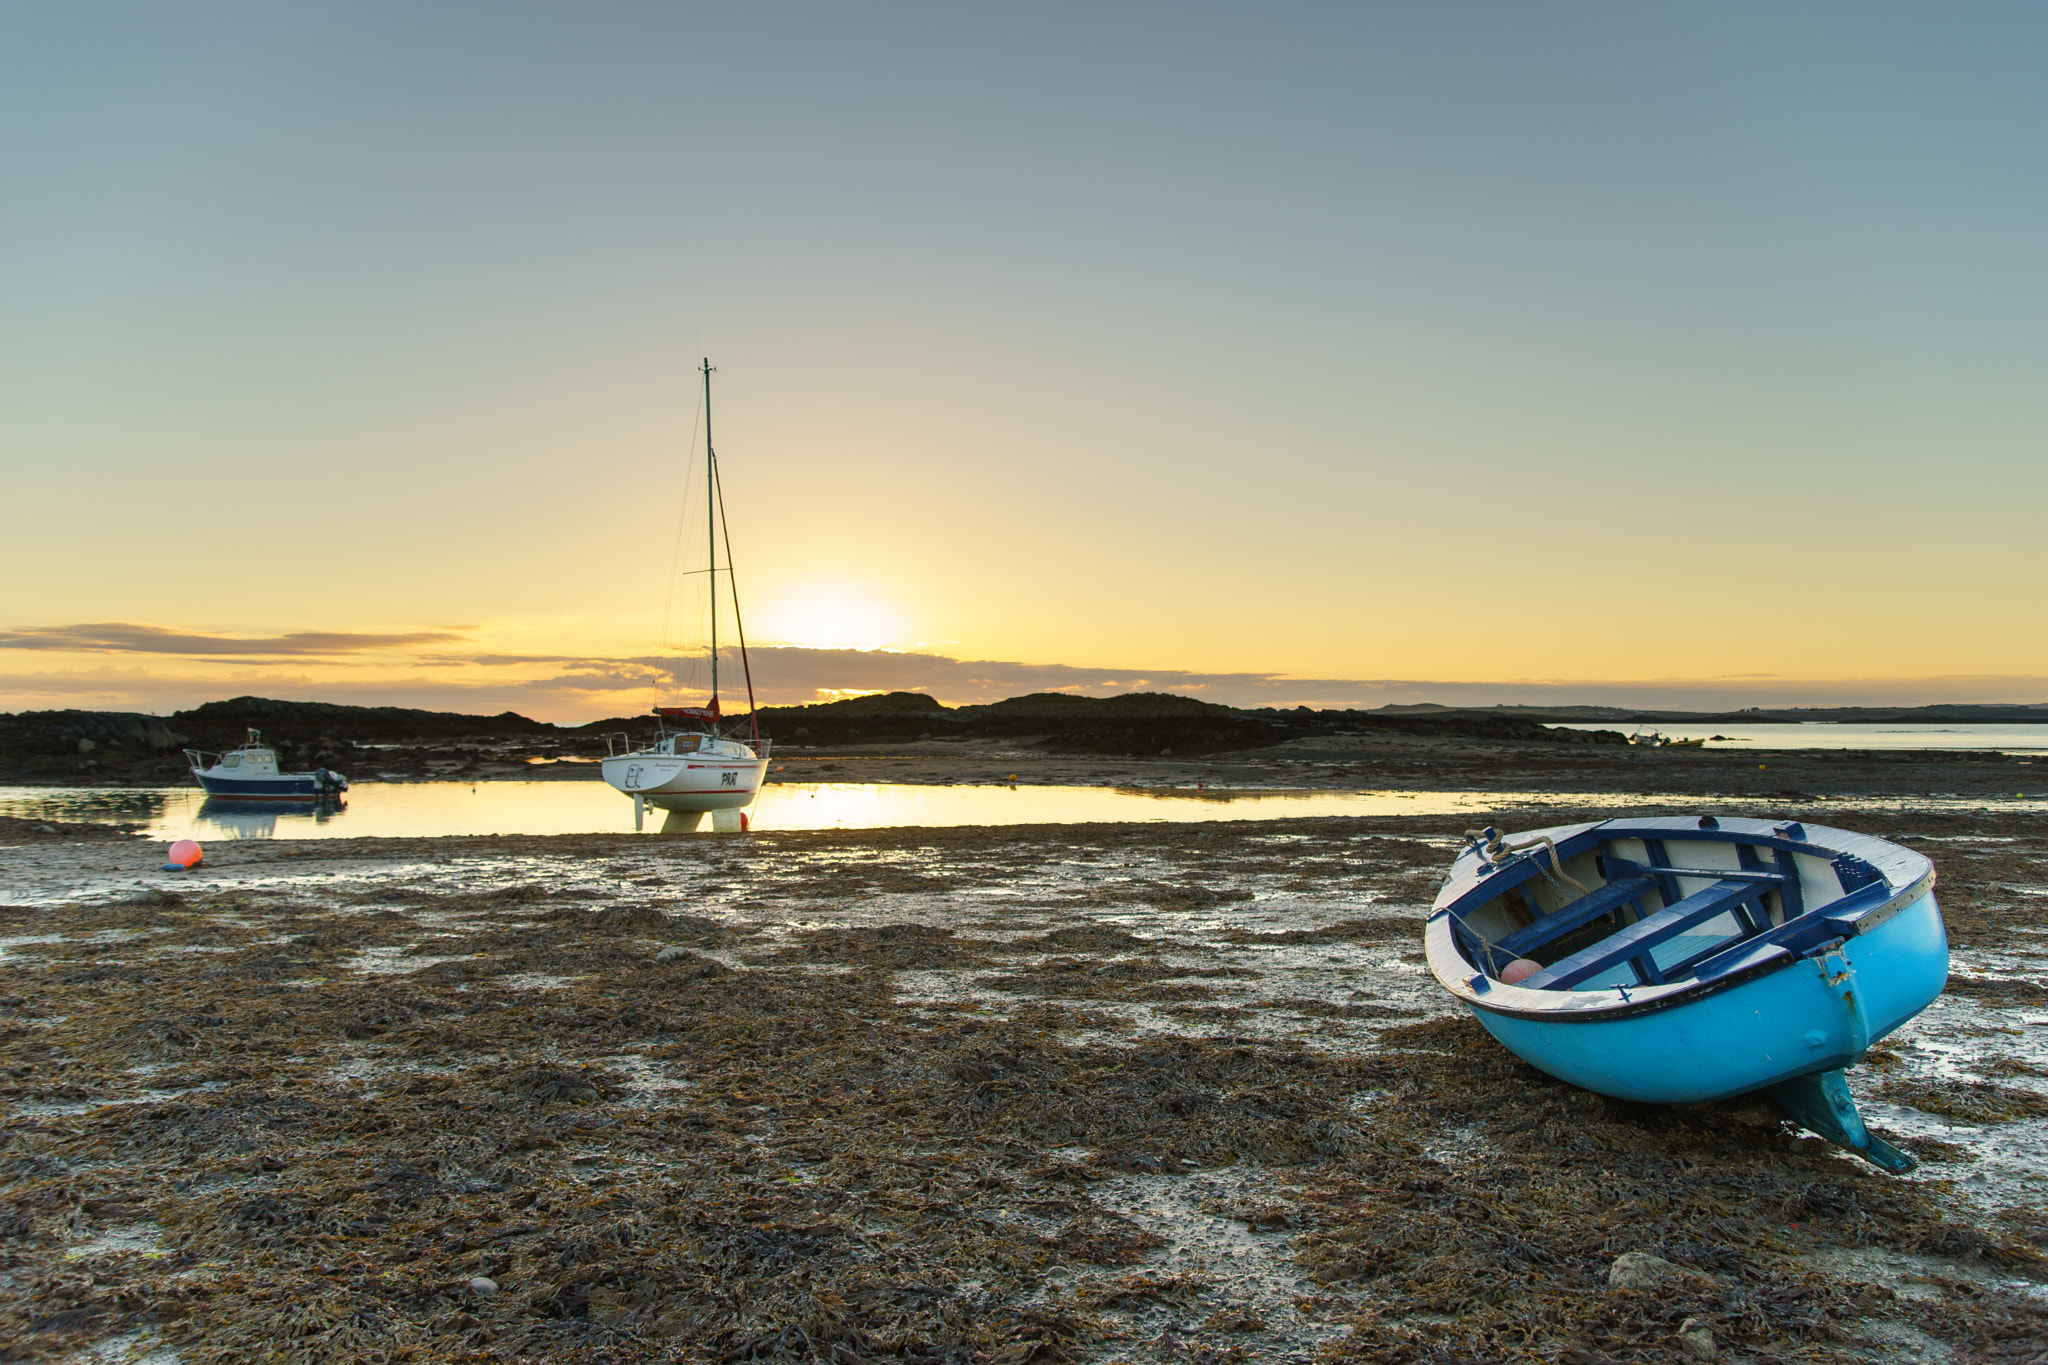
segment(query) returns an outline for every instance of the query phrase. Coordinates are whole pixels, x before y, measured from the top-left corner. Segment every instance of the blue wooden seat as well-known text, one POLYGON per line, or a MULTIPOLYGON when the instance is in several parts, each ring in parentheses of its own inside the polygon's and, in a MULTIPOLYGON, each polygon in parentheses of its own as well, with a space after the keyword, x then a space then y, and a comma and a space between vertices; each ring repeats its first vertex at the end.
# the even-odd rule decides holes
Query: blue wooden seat
POLYGON ((1720 949, 1694 963, 1698 978, 1707 979, 1751 964, 1751 954, 1779 945, 1792 952, 1803 952, 1828 939, 1856 934, 1858 920, 1889 902, 1891 888, 1881 881, 1867 884, 1829 904, 1783 922, 1737 944, 1720 949))
POLYGON ((1617 965, 1635 959, 1646 959, 1655 946, 1743 905, 1758 901, 1772 884, 1760 881, 1724 879, 1620 930, 1597 943, 1567 957, 1522 981, 1523 987, 1568 990, 1617 965))
MULTIPOLYGON (((1609 857, 1609 877, 1646 873, 1657 875, 1664 902, 1668 907, 1681 899, 1678 877, 1702 878, 1734 882, 1754 882, 1778 891, 1789 915, 1798 912, 1797 870, 1782 860, 1775 870, 1767 869, 1754 846, 1736 845, 1740 869, 1681 869, 1669 865, 1663 841, 1650 840, 1645 842, 1652 860, 1647 868, 1623 858, 1609 857)), ((1724 944, 1717 941, 1683 961, 1668 963, 1662 967, 1647 958, 1638 963, 1641 979, 1654 982, 1678 977, 1694 962, 1721 950, 1724 944)), ((1767 904, 1760 898, 1740 903, 1732 909, 1741 933, 1746 937, 1771 926, 1767 904)))
POLYGON ((1789 949, 1776 942, 1761 942, 1751 939, 1726 948, 1698 963, 1694 974, 1697 979, 1703 981, 1748 968, 1790 959, 1793 955, 1789 949))
POLYGON ((1530 952, 1571 932, 1641 897, 1656 888, 1655 878, 1647 874, 1612 882, 1539 918, 1533 923, 1502 938, 1494 946, 1511 958, 1527 956, 1530 952))

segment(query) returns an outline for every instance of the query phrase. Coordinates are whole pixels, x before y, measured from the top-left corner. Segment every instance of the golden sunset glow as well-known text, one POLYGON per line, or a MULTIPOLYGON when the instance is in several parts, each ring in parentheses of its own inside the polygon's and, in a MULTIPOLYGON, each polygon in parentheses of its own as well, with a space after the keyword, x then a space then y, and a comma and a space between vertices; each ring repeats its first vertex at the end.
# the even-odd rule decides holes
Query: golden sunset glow
POLYGON ((760 644, 785 644, 804 648, 870 650, 906 645, 904 614, 882 602, 861 586, 849 583, 821 583, 792 588, 763 600, 751 632, 760 644))
POLYGON ((1004 688, 1147 686, 1246 703, 2048 700, 2043 584, 2048 291, 2035 232, 2047 206, 2031 137, 2047 88, 2014 58, 2031 40, 1973 46, 1931 14, 1863 24, 1857 57, 1822 18, 1557 12, 1467 24, 1449 12, 1310 9, 1260 25, 1191 16, 1164 61, 1150 20, 1105 12, 1080 44, 1042 14, 809 13, 804 22, 627 6, 610 25, 539 9, 477 27, 457 10, 409 15, 406 44, 385 42, 377 12, 129 13, 129 41, 106 49, 90 20, 51 10, 13 35, 0 106, 23 129, 0 196, 10 236, 0 351, 0 449, 10 514, 0 545, 0 707, 171 708, 238 692, 587 719, 639 707, 677 685, 675 657, 700 647, 702 559, 700 356, 717 365, 715 431, 744 605, 762 693, 784 702, 901 686, 967 701, 1004 688))

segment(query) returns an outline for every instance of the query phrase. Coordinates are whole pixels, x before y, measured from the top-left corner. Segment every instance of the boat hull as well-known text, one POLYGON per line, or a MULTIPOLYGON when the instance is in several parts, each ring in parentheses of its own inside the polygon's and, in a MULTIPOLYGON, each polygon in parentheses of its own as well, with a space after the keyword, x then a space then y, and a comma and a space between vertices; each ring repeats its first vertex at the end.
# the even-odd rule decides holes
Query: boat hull
POLYGON ((194 778, 209 796, 242 801, 314 801, 346 789, 345 784, 333 785, 312 774, 285 774, 272 778, 226 778, 195 771, 194 778))
POLYGON ((606 782, 627 795, 640 797, 658 809, 687 813, 742 809, 750 805, 758 794, 769 761, 765 757, 749 760, 703 759, 680 756, 633 754, 603 759, 602 770, 606 782))
POLYGON ((1467 1006, 1488 1032, 1522 1060, 1562 1080, 1616 1098, 1655 1103, 1705 1102, 1756 1091, 1794 1078, 1854 1065, 1868 1047, 1922 1011, 1939 996, 1947 980, 1950 954, 1936 898, 1929 892, 1873 931, 1850 939, 1826 958, 1803 958, 1717 993, 1682 997, 1667 1006, 1621 1016, 1586 1013, 1541 1019, 1505 1013, 1468 1001, 1467 1006))

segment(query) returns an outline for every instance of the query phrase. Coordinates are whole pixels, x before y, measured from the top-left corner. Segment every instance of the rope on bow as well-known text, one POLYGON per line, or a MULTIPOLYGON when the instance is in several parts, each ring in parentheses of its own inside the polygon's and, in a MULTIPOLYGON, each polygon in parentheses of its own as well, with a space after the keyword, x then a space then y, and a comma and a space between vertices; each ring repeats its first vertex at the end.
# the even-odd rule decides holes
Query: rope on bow
POLYGON ((1536 862, 1537 869, 1554 884, 1561 882, 1575 888, 1581 897, 1591 893, 1588 888, 1565 872, 1554 842, 1548 836, 1538 835, 1521 844, 1508 847, 1499 833, 1490 827, 1486 829, 1466 831, 1466 837, 1473 841, 1475 849, 1494 866, 1501 866, 1516 856, 1528 853, 1539 846, 1547 850, 1550 856, 1550 865, 1547 869, 1541 862, 1536 862))

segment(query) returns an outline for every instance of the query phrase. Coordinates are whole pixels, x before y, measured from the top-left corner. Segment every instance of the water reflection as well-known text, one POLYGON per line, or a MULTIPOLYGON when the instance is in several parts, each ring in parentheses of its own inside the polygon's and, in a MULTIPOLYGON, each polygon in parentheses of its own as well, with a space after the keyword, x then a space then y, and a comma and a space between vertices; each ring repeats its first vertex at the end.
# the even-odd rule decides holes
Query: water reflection
MULTIPOLYGON (((1657 722, 1657 726, 1668 736, 1702 738, 1706 749, 1804 750, 1815 749, 1989 751, 2030 756, 2048 749, 2048 723, 1931 723, 1814 721, 1747 725, 1701 722, 1657 722)), ((1619 721, 1556 723, 1556 728, 1584 730, 1627 730, 1647 727, 1619 721)))
MULTIPOLYGON (((354 783, 346 802, 252 803, 209 798, 194 787, 147 790, 0 788, 0 814, 69 821, 131 822, 156 839, 403 837, 631 832, 631 804, 605 783, 594 781, 354 783)), ((1155 788, 778 783, 768 786, 749 813, 753 828, 790 830, 1130 821, 1197 821, 1333 814, 1418 814, 1491 810, 1505 801, 1526 806, 1529 801, 1486 792, 1319 792, 1275 789, 1155 788)))
POLYGON ((347 810, 348 802, 338 797, 299 801, 243 801, 207 796, 192 817, 192 833, 232 839, 293 838, 309 837, 306 826, 325 824, 347 810))
MULTIPOLYGON (((752 827, 761 831, 1117 822, 1191 822, 1321 816, 1483 814, 1512 808, 1649 806, 1770 813, 1773 803, 1648 794, 1635 796, 1469 790, 1428 792, 1255 789, 777 783, 766 788, 750 813, 752 827)), ((195 788, 137 789, 0 788, 0 814, 35 819, 136 823, 151 839, 294 839, 631 833, 631 803, 601 781, 559 781, 355 783, 346 801, 254 805, 209 798, 195 788)), ((2048 800, 1916 798, 1830 800, 1832 811, 1967 809, 2048 812, 2048 800)), ((658 837, 659 821, 648 821, 647 837, 658 837)))
POLYGON ((62 788, 0 787, 0 816, 88 823, 140 823, 155 826, 180 807, 189 814, 204 794, 196 788, 62 788))

